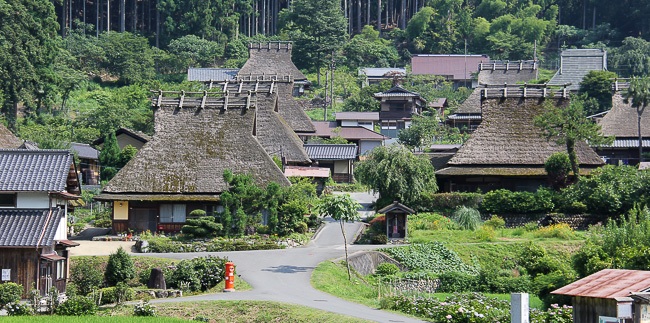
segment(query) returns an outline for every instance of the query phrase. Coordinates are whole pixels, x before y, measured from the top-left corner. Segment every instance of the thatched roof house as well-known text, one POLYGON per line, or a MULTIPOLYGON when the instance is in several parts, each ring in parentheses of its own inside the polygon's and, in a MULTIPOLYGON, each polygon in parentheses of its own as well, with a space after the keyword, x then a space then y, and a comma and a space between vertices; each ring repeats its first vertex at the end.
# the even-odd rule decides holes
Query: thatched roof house
MULTIPOLYGON (((638 135, 638 117, 636 108, 632 107, 631 102, 625 104, 622 92, 616 92, 613 96, 612 109, 608 112, 599 121, 601 128, 602 134, 606 136, 613 136, 615 140, 611 145, 595 147, 599 155, 606 159, 608 164, 612 164, 616 165, 620 163, 633 165, 638 163, 638 150, 639 146, 638 135)), ((641 129, 642 143, 644 150, 650 148, 650 111, 646 111, 642 114, 641 121, 641 129)))
POLYGON ((19 148, 23 143, 23 141, 17 137, 7 128, 2 124, 0 122, 0 148, 3 149, 12 149, 19 148))
POLYGON ((255 95, 234 94, 223 96, 218 93, 169 93, 161 93, 153 99, 155 130, 154 136, 138 153, 105 187, 98 199, 114 201, 113 230, 119 232, 127 229, 175 231, 180 229, 190 211, 197 208, 212 212, 216 206, 219 194, 229 189, 223 177, 224 170, 230 170, 234 173, 246 173, 251 175, 259 185, 275 182, 289 186, 288 181, 256 138, 256 121, 259 114, 255 95))
MULTIPOLYGON (((479 188, 484 191, 500 188, 535 190, 538 186, 545 184, 546 175, 543 164, 551 154, 566 150, 566 148, 544 138, 541 129, 533 125, 533 118, 543 112, 545 100, 557 105, 568 105, 568 99, 559 99, 535 97, 520 97, 521 93, 513 90, 510 95, 503 97, 494 96, 486 91, 481 103, 483 114, 483 121, 469 139, 448 163, 448 167, 437 171, 437 176, 445 180, 445 191, 475 191, 479 188)), ((577 143, 576 148, 580 166, 584 172, 602 165, 602 161, 586 143, 577 143)))
POLYGON ((289 76, 279 80, 277 77, 260 76, 254 80, 242 80, 221 84, 221 89, 230 93, 244 94, 249 92, 255 94, 256 98, 257 112, 255 127, 256 127, 256 137, 262 146, 269 155, 282 158, 291 164, 304 164, 312 162, 304 150, 302 141, 283 117, 280 111, 285 110, 286 106, 281 106, 278 91, 278 87, 291 83, 289 76))
POLYGON ((274 41, 262 43, 249 43, 249 58, 237 75, 240 77, 250 75, 262 74, 267 75, 290 75, 294 81, 307 81, 306 77, 294 64, 291 59, 292 49, 292 42, 274 41))

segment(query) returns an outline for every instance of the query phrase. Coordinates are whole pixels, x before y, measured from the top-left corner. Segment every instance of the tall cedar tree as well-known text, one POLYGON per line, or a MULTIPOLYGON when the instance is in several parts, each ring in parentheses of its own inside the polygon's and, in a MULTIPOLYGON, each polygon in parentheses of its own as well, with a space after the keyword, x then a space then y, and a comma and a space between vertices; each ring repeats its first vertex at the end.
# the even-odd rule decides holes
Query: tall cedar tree
POLYGON ((576 181, 579 180, 579 163, 575 148, 576 143, 581 141, 586 142, 593 146, 610 143, 612 139, 601 136, 600 125, 599 125, 586 118, 582 100, 577 97, 572 97, 570 104, 566 107, 557 106, 550 101, 546 101, 544 113, 534 118, 534 125, 542 129, 543 135, 548 140, 554 140, 557 144, 566 145, 567 152, 576 181))

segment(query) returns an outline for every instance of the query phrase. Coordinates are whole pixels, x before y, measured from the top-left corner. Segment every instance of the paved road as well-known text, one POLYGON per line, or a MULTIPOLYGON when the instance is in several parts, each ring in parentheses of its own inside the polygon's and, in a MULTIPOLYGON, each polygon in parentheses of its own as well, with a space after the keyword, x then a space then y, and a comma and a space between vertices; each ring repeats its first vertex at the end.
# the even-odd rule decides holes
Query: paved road
MULTIPOLYGON (((152 302, 169 302, 211 300, 265 300, 283 302, 308 306, 314 308, 379 322, 422 322, 417 320, 392 313, 370 308, 359 304, 346 301, 325 293, 318 291, 311 287, 310 278, 314 268, 320 263, 329 259, 344 257, 344 245, 339 223, 327 217, 325 226, 306 247, 276 250, 223 252, 211 253, 175 253, 145 254, 141 255, 178 259, 186 259, 200 256, 213 255, 227 258, 236 264, 237 273, 252 286, 253 290, 240 292, 211 294, 169 299, 160 299, 152 302)), ((373 213, 366 207, 375 199, 371 195, 363 193, 350 194, 367 208, 360 211, 364 217, 373 213)), ((345 223, 346 234, 349 244, 363 224, 357 223, 345 223)), ((382 246, 354 245, 348 245, 349 253, 361 250, 373 249, 382 246)))

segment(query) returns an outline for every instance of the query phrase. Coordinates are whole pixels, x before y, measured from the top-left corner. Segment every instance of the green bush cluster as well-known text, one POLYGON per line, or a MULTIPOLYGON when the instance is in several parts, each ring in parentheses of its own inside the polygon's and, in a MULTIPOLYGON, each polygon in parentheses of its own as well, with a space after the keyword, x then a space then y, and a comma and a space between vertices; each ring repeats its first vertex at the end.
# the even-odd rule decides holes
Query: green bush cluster
POLYGON ((409 216, 409 229, 420 230, 449 230, 456 229, 457 225, 449 218, 442 215, 438 213, 428 213, 420 213, 409 216))
POLYGON ((156 307, 152 305, 148 302, 141 302, 135 305, 134 306, 134 313, 133 311, 134 316, 138 316, 151 317, 156 316, 156 307))
POLYGON ((497 229, 501 229, 505 228, 505 221, 503 218, 496 215, 492 215, 489 219, 483 222, 483 226, 492 227, 490 228, 497 229))
POLYGON ((414 244, 408 246, 396 248, 386 248, 380 249, 411 270, 416 271, 420 270, 438 274, 455 271, 474 275, 478 274, 478 269, 473 266, 465 264, 456 253, 452 251, 439 242, 430 242, 432 243, 414 244))
POLYGON ((452 193, 436 193, 422 194, 421 196, 420 203, 413 207, 419 211, 431 212, 440 211, 444 212, 454 210, 461 206, 464 206, 474 208, 478 208, 482 202, 483 198, 483 195, 479 193, 465 193, 456 192, 452 193))
POLYGON ((147 252, 160 253, 202 252, 240 251, 249 250, 261 250, 282 249, 283 247, 279 245, 275 239, 269 238, 264 238, 260 236, 246 236, 245 238, 229 239, 218 238, 207 241, 185 241, 177 240, 167 237, 151 237, 147 238, 148 246, 147 252))
POLYGON ((225 263, 229 260, 222 258, 209 256, 196 258, 189 260, 183 260, 179 262, 176 268, 167 281, 169 287, 181 289, 187 289, 191 291, 205 291, 215 286, 224 279, 225 263))
POLYGON ((23 290, 23 286, 12 282, 8 282, 0 284, 0 309, 4 308, 7 304, 11 303, 15 303, 20 301, 23 290))
POLYGON ((530 276, 524 275, 514 276, 511 270, 501 269, 491 267, 482 269, 478 275, 474 275, 458 272, 450 272, 444 273, 439 276, 440 284, 439 292, 452 293, 474 292, 495 293, 503 294, 517 292, 533 292, 532 282, 530 276))
POLYGON ((97 310, 97 306, 92 298, 84 296, 73 296, 66 301, 62 303, 57 307, 56 312, 57 315, 68 316, 75 316, 94 315, 97 310))
POLYGON ((101 293, 101 297, 100 304, 110 304, 114 303, 121 304, 122 302, 134 300, 135 296, 135 291, 124 283, 120 282, 116 286, 103 288, 98 291, 101 293))
MULTIPOLYGON (((216 222, 216 218, 212 216, 202 216, 198 218, 193 218, 187 219, 186 224, 181 228, 181 232, 193 238, 210 238, 215 237, 223 232, 223 225, 216 222)), ((204 213, 206 212, 202 210, 198 210, 204 213)))
POLYGON ((7 315, 12 316, 29 316, 34 314, 33 310, 30 306, 29 304, 22 303, 16 302, 12 302, 7 304, 6 304, 5 308, 7 312, 7 315))
POLYGON ((121 282, 125 282, 135 277, 135 270, 133 262, 130 255, 120 246, 116 252, 110 255, 106 267, 104 276, 106 284, 110 286, 114 286, 121 282))
POLYGON ((394 275, 400 272, 400 270, 398 266, 392 263, 382 263, 378 265, 376 269, 375 274, 379 276, 389 276, 394 275))
POLYGON ((522 191, 515 192, 504 189, 493 190, 487 193, 483 196, 483 201, 481 205, 482 210, 490 214, 534 214, 550 212, 554 209, 553 198, 554 194, 551 190, 540 188, 534 193, 522 191))
POLYGON ((479 211, 475 209, 463 206, 461 206, 455 210, 453 215, 453 219, 462 229, 474 231, 480 227, 482 223, 481 216, 479 211))

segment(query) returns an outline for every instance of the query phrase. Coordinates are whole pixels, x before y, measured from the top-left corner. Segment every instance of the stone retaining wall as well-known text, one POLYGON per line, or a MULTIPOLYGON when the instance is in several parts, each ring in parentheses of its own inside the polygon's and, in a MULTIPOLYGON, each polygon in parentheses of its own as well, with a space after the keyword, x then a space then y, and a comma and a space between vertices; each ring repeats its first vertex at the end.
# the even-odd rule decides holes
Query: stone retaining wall
POLYGON ((383 253, 376 251, 361 251, 353 254, 348 257, 349 262, 351 267, 358 272, 363 275, 368 275, 374 273, 378 265, 382 263, 390 263, 394 264, 403 271, 405 270, 405 267, 398 262, 387 255, 383 253))

